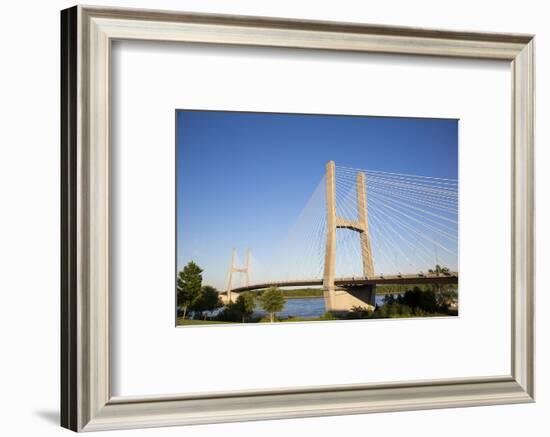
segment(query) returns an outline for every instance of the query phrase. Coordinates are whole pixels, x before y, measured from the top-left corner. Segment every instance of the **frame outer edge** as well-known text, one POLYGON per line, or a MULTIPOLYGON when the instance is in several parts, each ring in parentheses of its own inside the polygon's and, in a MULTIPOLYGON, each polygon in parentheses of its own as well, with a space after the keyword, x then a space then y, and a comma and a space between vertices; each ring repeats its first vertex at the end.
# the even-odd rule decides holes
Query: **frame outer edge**
POLYGON ((406 26, 386 25, 358 22, 344 22, 321 20, 312 20, 263 16, 194 12, 160 9, 139 9, 135 8, 87 5, 82 7, 91 15, 109 18, 122 18, 130 20, 138 20, 162 22, 181 22, 243 27, 250 28, 291 30, 318 31, 326 33, 350 33, 378 35, 403 36, 409 38, 431 38, 435 40, 451 39, 456 40, 479 41, 483 43, 496 42, 500 44, 527 44, 534 35, 519 33, 480 32, 406 26))
POLYGON ((76 285, 77 266, 76 247, 77 182, 76 178, 77 124, 77 75, 78 41, 77 7, 60 11, 61 35, 61 94, 61 177, 60 181, 61 191, 61 268, 60 272, 61 282, 61 349, 61 371, 60 420, 61 426, 73 430, 78 429, 78 368, 77 345, 78 341, 77 326, 77 304, 78 295, 76 285))
POLYGON ((285 392, 243 396, 234 398, 221 396, 217 398, 188 400, 167 400, 126 402, 122 399, 118 402, 110 402, 97 418, 89 424, 85 431, 147 427, 217 423, 292 418, 312 417, 428 409, 521 403, 529 403, 531 399, 511 376, 477 381, 453 381, 426 383, 420 386, 414 384, 388 384, 353 390, 342 388, 340 392, 323 391, 286 394, 285 392))
POLYGON ((534 37, 517 56, 512 65, 513 77, 513 131, 512 136, 514 143, 512 160, 513 174, 512 180, 513 206, 512 223, 513 235, 512 257, 513 267, 512 272, 513 298, 512 339, 513 343, 512 358, 512 374, 530 397, 534 399, 535 391, 535 263, 535 209, 534 126, 535 94, 534 37))
POLYGON ((78 246, 77 250, 78 264, 78 325, 79 346, 78 353, 79 414, 76 432, 81 430, 93 419, 92 403, 90 398, 94 385, 101 382, 94 380, 92 357, 98 353, 93 350, 92 339, 94 335, 94 328, 91 323, 97 315, 92 313, 91 299, 93 292, 90 288, 91 267, 90 234, 92 206, 90 204, 90 175, 95 170, 91 167, 90 154, 90 132, 91 128, 90 109, 90 91, 92 80, 89 71, 89 59, 90 27, 84 8, 77 6, 78 26, 78 100, 77 110, 78 130, 78 149, 77 172, 78 192, 79 196, 77 206, 78 246))
MULTIPOLYGON (((533 41, 531 36, 450 32, 392 27, 314 22, 261 18, 145 11, 78 6, 61 12, 61 107, 61 208, 61 359, 62 367, 61 426, 77 431, 284 418, 480 405, 527 402, 533 401, 534 385, 534 275, 533 98, 534 86, 533 41), (513 79, 513 162, 512 258, 515 268, 512 273, 513 296, 512 309, 512 375, 500 380, 482 377, 455 383, 448 381, 421 381, 410 386, 373 388, 368 386, 319 389, 293 389, 286 392, 267 391, 264 395, 241 393, 202 398, 135 398, 130 401, 110 397, 109 380, 108 248, 109 244, 109 78, 111 34, 100 26, 103 19, 130 20, 138 16, 145 21, 156 19, 156 27, 167 21, 207 22, 222 28, 238 21, 244 27, 256 27, 268 30, 288 26, 289 32, 314 29, 336 38, 334 31, 365 34, 381 32, 389 36, 411 36, 410 45, 414 46, 414 38, 431 37, 434 44, 461 45, 461 38, 479 42, 477 46, 461 49, 461 56, 475 58, 480 56, 479 48, 486 42, 491 49, 483 49, 489 58, 492 49, 495 59, 504 59, 499 44, 511 53, 513 79), (262 397, 263 411, 256 403, 262 397)), ((400 48, 393 48, 392 52, 399 53, 400 48)))

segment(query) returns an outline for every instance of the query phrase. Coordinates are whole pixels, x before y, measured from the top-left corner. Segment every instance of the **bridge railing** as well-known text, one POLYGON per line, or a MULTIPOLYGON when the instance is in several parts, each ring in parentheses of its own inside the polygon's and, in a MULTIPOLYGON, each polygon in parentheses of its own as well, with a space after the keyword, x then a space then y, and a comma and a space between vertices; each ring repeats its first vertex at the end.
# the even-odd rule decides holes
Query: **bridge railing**
MULTIPOLYGON (((458 282, 458 272, 439 273, 431 273, 417 272, 419 273, 384 275, 382 274, 371 277, 345 277, 335 278, 336 285, 368 283, 375 281, 405 283, 409 280, 419 283, 421 281, 433 279, 438 279, 438 281, 458 282)), ((277 286, 281 287, 288 286, 297 286, 322 285, 324 279, 320 278, 308 278, 306 279, 300 279, 276 281, 272 281, 260 282, 246 286, 233 288, 232 292, 237 292, 262 289, 277 286)))

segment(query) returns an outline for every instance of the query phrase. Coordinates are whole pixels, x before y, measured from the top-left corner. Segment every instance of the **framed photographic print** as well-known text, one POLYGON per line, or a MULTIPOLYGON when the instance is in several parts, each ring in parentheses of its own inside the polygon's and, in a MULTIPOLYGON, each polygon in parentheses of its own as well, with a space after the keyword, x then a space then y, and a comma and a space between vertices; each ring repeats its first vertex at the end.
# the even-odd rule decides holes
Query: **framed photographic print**
POLYGON ((213 324, 344 320, 401 317, 458 316, 458 120, 202 111, 178 110, 177 115, 177 259, 178 275, 176 305, 178 326, 213 324), (233 245, 248 247, 242 260, 233 245), (366 170, 370 166, 380 170, 366 170))
POLYGON ((62 12, 62 426, 81 431, 529 402, 534 400, 534 194, 533 155, 534 43, 532 35, 488 34, 354 24, 77 6, 62 12), (251 372, 251 362, 262 366, 251 372))

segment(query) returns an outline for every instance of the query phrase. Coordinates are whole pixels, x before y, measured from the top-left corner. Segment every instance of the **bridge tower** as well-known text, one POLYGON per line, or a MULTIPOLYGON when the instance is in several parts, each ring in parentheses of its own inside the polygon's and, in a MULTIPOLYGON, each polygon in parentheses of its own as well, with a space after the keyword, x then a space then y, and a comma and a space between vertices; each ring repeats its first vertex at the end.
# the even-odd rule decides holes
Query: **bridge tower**
POLYGON ((355 221, 338 216, 336 212, 336 178, 334 161, 329 161, 326 165, 326 206, 327 220, 325 256, 323 285, 327 310, 334 311, 345 308, 349 309, 352 302, 343 302, 351 300, 357 300, 357 306, 374 306, 374 286, 355 287, 354 289, 338 289, 335 284, 336 238, 337 228, 349 229, 359 233, 363 272, 363 277, 368 278, 374 278, 374 269, 368 222, 368 212, 367 208, 365 175, 362 171, 357 173, 356 188, 358 217, 355 221), (342 294, 342 298, 337 297, 342 294))
POLYGON ((235 265, 236 259, 236 249, 233 249, 232 253, 230 269, 229 268, 228 282, 226 292, 227 302, 232 302, 232 292, 231 294, 232 287, 232 283, 233 273, 245 273, 245 285, 248 286, 250 281, 250 249, 247 250, 245 265, 244 267, 238 267, 235 265))

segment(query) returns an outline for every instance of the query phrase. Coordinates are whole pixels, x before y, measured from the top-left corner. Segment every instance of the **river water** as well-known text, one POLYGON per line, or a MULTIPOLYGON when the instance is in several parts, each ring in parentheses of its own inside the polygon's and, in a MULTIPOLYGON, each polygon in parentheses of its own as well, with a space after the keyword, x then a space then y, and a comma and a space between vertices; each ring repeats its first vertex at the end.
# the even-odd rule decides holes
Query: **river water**
MULTIPOLYGON (((320 297, 313 298, 305 298, 287 299, 283 311, 277 313, 278 317, 283 319, 291 316, 303 318, 316 318, 321 316, 326 312, 324 298, 320 297)), ((262 317, 267 314, 260 308, 256 308, 253 317, 262 317)), ((378 307, 384 304, 384 296, 380 295, 376 295, 376 303, 378 307)))

